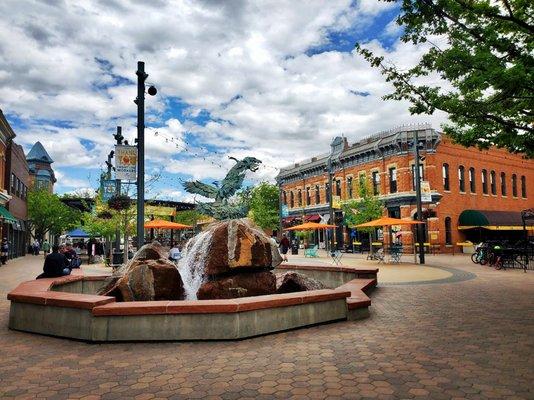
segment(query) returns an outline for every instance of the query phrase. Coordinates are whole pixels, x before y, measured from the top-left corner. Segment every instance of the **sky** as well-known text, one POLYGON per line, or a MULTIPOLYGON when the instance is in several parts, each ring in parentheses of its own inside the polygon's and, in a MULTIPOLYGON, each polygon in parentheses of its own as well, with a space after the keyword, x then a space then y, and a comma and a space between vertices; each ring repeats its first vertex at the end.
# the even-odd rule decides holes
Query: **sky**
POLYGON ((113 0, 1 0, 0 8, 0 106, 17 135, 16 141, 28 151, 37 140, 41 141, 53 159, 57 177, 56 192, 63 193, 98 187, 98 180, 109 152, 113 149, 116 126, 122 126, 124 136, 132 144, 136 135, 136 61, 145 61, 149 84, 158 88, 157 96, 146 96, 146 145, 148 197, 181 201, 199 200, 183 190, 182 181, 196 179, 209 183, 222 179, 234 162, 228 157, 254 156, 264 162, 258 171, 247 175, 246 183, 251 185, 264 181, 273 182, 279 168, 327 152, 333 136, 344 135, 350 143, 369 135, 401 125, 428 122, 436 129, 446 120, 443 114, 411 116, 407 103, 381 100, 392 89, 379 72, 354 51, 354 43, 359 42, 385 56, 387 61, 403 68, 415 64, 425 49, 398 40, 403 30, 394 22, 399 11, 397 3, 374 0, 273 1, 113 0))

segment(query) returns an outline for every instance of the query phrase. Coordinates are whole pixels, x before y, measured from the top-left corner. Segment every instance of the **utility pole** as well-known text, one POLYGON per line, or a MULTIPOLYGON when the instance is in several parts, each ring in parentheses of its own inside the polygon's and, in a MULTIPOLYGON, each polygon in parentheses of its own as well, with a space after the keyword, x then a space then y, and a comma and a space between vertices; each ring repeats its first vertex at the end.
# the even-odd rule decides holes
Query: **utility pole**
MULTIPOLYGON (((417 219, 418 221, 422 222, 422 208, 421 191, 420 168, 419 143, 418 136, 418 132, 416 129, 414 132, 414 143, 415 163, 414 167, 415 171, 415 181, 416 197, 417 219)), ((417 228, 419 251, 419 258, 420 264, 425 264, 424 244, 424 240, 423 236, 424 228, 422 223, 417 224, 417 228)))
POLYGON ((138 78, 137 87, 137 97, 136 101, 137 107, 137 142, 138 154, 137 177, 137 224, 136 228, 137 236, 137 249, 141 248, 144 244, 144 198, 145 184, 144 175, 145 171, 144 158, 144 149, 145 145, 144 136, 145 123, 144 119, 145 81, 148 76, 145 72, 145 67, 144 62, 138 60, 138 66, 136 74, 138 78))
MULTIPOLYGON (((113 264, 118 265, 122 264, 124 259, 120 247, 120 228, 118 224, 117 224, 115 240, 115 250, 113 254, 113 264)), ((122 145, 124 137, 122 135, 122 127, 117 125, 117 131, 114 136, 117 145, 122 145)), ((115 179, 116 191, 116 196, 121 194, 121 179, 115 179)), ((128 246, 125 242, 125 251, 127 251, 128 246)))

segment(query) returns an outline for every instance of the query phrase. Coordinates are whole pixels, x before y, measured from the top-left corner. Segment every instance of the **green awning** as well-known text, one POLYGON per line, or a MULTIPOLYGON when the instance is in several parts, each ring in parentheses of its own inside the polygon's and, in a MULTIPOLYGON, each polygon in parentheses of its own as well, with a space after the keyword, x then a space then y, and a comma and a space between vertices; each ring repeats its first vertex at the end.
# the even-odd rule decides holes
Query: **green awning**
POLYGON ((520 212, 512 211, 497 211, 475 210, 465 210, 459 215, 458 225, 458 229, 482 228, 496 230, 515 230, 524 229, 520 212))
POLYGON ((17 222, 17 220, 5 207, 1 206, 0 207, 0 218, 4 220, 4 222, 7 222, 12 223, 17 222))

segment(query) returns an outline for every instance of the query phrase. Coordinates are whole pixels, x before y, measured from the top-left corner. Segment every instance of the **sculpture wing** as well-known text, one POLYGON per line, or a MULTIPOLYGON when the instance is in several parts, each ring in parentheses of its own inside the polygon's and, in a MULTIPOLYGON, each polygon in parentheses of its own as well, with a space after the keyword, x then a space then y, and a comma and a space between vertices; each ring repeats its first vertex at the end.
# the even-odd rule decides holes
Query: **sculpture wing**
POLYGON ((215 186, 210 185, 203 183, 199 181, 189 181, 187 182, 183 182, 183 186, 188 193, 198 194, 207 198, 216 198, 218 190, 215 186))

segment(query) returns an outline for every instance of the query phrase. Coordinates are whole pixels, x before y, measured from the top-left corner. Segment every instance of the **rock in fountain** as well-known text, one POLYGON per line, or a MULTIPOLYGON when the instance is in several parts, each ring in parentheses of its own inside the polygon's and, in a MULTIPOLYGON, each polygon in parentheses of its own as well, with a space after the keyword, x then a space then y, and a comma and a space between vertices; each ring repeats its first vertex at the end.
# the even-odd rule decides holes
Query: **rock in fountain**
POLYGON ((225 299, 276 293, 276 277, 270 271, 282 262, 277 248, 271 243, 270 239, 264 232, 257 228, 248 219, 238 219, 214 223, 204 232, 191 240, 186 247, 184 257, 179 264, 179 269, 184 281, 187 299, 225 299))
POLYGON ((288 271, 280 274, 276 274, 276 293, 288 293, 313 290, 325 289, 326 287, 323 283, 307 276, 301 273, 293 271, 288 271))
POLYGON ((164 300, 182 300, 184 297, 184 288, 181 276, 174 263, 170 262, 167 258, 166 253, 159 243, 156 242, 143 246, 127 264, 116 272, 105 286, 98 294, 115 296, 118 301, 141 301, 164 300))

